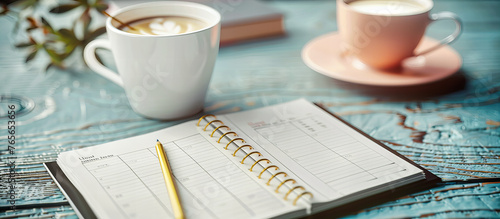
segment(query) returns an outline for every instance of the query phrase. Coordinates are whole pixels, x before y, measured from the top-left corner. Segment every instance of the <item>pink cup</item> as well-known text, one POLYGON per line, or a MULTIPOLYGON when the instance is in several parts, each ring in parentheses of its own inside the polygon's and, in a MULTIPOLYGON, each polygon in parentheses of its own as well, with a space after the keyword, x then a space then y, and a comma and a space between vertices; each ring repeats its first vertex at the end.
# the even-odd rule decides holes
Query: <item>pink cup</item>
POLYGON ((344 52, 346 54, 352 55, 369 67, 380 69, 389 69, 398 67, 404 59, 414 56, 423 55, 455 40, 461 34, 461 23, 457 15, 451 12, 442 12, 430 14, 433 4, 432 0, 407 0, 403 1, 389 0, 337 0, 337 13, 338 27, 343 42, 344 52), (415 49, 423 37, 427 27, 430 23, 443 19, 450 19, 455 21, 456 27, 455 31, 446 37, 437 45, 426 49, 418 54, 415 54, 415 49), (353 2, 360 2, 362 1, 372 1, 368 3, 376 3, 381 7, 374 7, 372 11, 361 10, 353 2), (418 4, 421 8, 417 10, 405 13, 400 10, 404 4, 418 4))

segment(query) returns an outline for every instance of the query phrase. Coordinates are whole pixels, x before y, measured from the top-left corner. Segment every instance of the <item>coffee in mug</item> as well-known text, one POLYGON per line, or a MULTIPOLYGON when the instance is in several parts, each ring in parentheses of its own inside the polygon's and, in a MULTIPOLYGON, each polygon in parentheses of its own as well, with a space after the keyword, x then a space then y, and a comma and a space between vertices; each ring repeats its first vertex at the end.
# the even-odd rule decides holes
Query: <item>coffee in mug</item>
POLYGON ((200 20, 194 18, 179 16, 158 16, 156 17, 150 17, 138 19, 133 21, 129 22, 125 25, 120 26, 119 29, 126 32, 142 35, 173 35, 187 33, 192 32, 203 29, 208 26, 208 24, 200 20))
POLYGON ((396 68, 407 58, 424 54, 432 51, 443 45, 448 44, 455 40, 461 34, 461 23, 457 15, 451 12, 442 12, 434 14, 430 14, 433 4, 432 0, 337 0, 337 15, 338 25, 344 49, 344 54, 354 57, 367 66, 372 68, 385 69, 396 68), (423 37, 427 27, 430 23, 443 19, 450 19, 455 21, 456 27, 454 32, 445 38, 437 45, 415 55, 415 49, 423 37))

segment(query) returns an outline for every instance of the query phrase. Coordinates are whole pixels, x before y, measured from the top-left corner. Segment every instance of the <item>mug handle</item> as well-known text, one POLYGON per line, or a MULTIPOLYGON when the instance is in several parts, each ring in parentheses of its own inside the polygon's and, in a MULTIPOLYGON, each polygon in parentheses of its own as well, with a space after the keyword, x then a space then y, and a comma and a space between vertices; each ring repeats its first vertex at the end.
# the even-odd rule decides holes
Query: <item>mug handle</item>
POLYGON ((454 32, 446 37, 440 41, 438 45, 432 47, 425 50, 424 51, 417 54, 414 56, 419 56, 428 53, 437 49, 452 42, 458 38, 462 31, 462 23, 460 19, 456 14, 452 12, 444 11, 445 12, 441 12, 434 14, 433 13, 430 17, 430 21, 431 23, 439 20, 443 20, 447 19, 452 20, 455 22, 456 28, 454 32))
POLYGON ((95 50, 98 48, 102 48, 107 49, 111 51, 111 46, 109 40, 103 39, 96 39, 88 43, 84 49, 84 59, 87 64, 89 67, 91 69, 102 76, 110 80, 120 86, 123 87, 123 81, 119 75, 115 72, 106 67, 100 63, 97 59, 95 54, 95 50))

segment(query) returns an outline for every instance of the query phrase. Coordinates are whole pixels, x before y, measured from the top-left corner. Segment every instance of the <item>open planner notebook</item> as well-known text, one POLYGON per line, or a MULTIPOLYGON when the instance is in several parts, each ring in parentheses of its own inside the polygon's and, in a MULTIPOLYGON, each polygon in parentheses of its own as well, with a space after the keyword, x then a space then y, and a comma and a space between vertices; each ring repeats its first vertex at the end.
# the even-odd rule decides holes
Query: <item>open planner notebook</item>
POLYGON ((299 217, 344 205, 355 201, 410 184, 429 182, 430 173, 319 107, 305 100, 301 99, 292 102, 224 115, 208 115, 201 118, 147 134, 78 150, 60 153, 56 163, 45 164, 58 183, 74 186, 82 197, 77 201, 71 198, 73 191, 65 191, 78 210, 83 201, 98 218, 169 218, 173 216, 155 148, 156 139, 160 140, 163 144, 170 162, 185 213, 188 218, 244 218, 299 217), (69 181, 58 179, 57 175, 65 175, 69 181), (63 173, 55 171, 59 166, 63 173))

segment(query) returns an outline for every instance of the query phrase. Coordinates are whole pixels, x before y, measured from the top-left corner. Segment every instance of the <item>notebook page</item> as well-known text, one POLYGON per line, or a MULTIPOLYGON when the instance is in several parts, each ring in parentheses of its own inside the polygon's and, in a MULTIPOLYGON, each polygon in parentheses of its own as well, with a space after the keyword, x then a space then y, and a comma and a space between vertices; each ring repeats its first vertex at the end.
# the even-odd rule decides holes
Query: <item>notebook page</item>
POLYGON ((172 218, 173 216, 165 185, 154 146, 157 138, 162 142, 170 162, 185 213, 188 218, 231 218, 236 215, 240 218, 259 218, 275 216, 299 209, 284 202, 280 198, 269 192, 267 186, 257 182, 244 170, 238 168, 210 142, 198 132, 195 126, 196 122, 189 122, 180 125, 144 135, 79 150, 61 153, 57 161, 61 168, 85 198, 98 217, 103 218, 172 218))
MULTIPOLYGON (((422 171, 386 150, 311 103, 303 99, 279 105, 225 115, 224 119, 229 121, 260 145, 258 150, 266 151, 289 169, 302 180, 326 197, 330 201, 373 188, 377 189, 366 193, 371 194, 392 188, 391 186, 398 185, 425 178, 422 171), (385 189, 379 186, 386 185, 385 189)), ((323 202, 315 197, 316 202, 323 202)))

